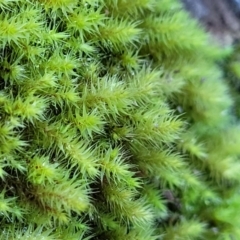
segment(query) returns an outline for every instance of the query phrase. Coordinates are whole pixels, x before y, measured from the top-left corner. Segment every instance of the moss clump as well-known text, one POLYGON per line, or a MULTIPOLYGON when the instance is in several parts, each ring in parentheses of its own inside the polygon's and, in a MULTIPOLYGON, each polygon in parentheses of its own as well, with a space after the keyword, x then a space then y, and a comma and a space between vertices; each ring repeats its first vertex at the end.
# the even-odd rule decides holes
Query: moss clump
POLYGON ((0 5, 0 78, 0 208, 1 228, 0 239, 32 239, 65 240, 86 239, 143 240, 216 239, 221 240, 240 239, 240 211, 239 178, 240 130, 232 110, 233 104, 228 85, 224 80, 222 72, 216 63, 229 54, 229 49, 220 49, 210 44, 207 35, 183 10, 179 2, 174 0, 65 0, 1 0, 0 5))

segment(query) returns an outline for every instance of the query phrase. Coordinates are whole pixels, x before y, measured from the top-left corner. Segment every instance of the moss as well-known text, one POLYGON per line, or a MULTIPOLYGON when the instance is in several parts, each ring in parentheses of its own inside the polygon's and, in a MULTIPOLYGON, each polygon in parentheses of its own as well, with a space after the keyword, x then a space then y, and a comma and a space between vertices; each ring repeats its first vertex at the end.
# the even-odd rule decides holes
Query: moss
MULTIPOLYGON (((1 0, 0 5, 0 195, 1 239, 47 239, 51 240, 104 239, 184 240, 189 239, 240 239, 238 216, 240 212, 239 177, 240 164, 239 159, 239 124, 234 110, 234 99, 219 63, 231 53, 231 49, 221 49, 209 42, 208 36, 195 21, 188 16, 178 1, 153 0, 39 0, 1 0)), ((233 62, 231 69, 236 72, 237 68, 233 62)))

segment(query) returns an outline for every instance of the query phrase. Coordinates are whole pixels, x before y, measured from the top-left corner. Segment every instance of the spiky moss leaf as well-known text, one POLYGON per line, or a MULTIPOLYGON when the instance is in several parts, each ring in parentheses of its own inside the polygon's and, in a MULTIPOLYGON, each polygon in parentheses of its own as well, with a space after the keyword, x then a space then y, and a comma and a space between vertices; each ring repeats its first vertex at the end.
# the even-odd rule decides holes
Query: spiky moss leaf
POLYGON ((98 38, 100 39, 103 45, 110 49, 113 48, 119 50, 123 48, 123 49, 127 49, 127 47, 133 45, 139 41, 142 30, 137 26, 141 23, 137 22, 131 22, 128 20, 122 19, 118 20, 113 18, 108 19, 108 24, 106 24, 99 29, 99 34, 98 38))
POLYGON ((6 190, 2 190, 0 194, 0 211, 3 218, 3 219, 7 219, 9 221, 14 221, 15 219, 20 220, 22 220, 24 216, 24 209, 19 206, 15 197, 9 198, 10 197, 6 197, 6 190))
POLYGON ((195 135, 194 132, 191 132, 191 129, 187 129, 189 130, 184 134, 182 135, 181 140, 179 143, 179 147, 183 152, 184 153, 189 153, 191 157, 192 161, 195 158, 203 160, 207 158, 208 154, 207 153, 207 148, 205 143, 204 145, 204 142, 199 141, 195 135))
POLYGON ((22 1, 20 0, 1 0, 0 3, 0 9, 4 11, 5 9, 8 10, 9 10, 9 8, 13 6, 13 4, 22 1))
POLYGON ((21 81, 26 78, 26 76, 24 72, 25 71, 25 67, 18 64, 18 60, 12 64, 10 64, 7 62, 4 63, 4 69, 3 76, 2 76, 6 83, 7 82, 9 81, 12 84, 17 83, 21 81))
POLYGON ((113 233, 114 238, 109 238, 113 240, 114 239, 121 240, 119 239, 126 240, 136 240, 134 239, 142 240, 146 239, 151 240, 155 240, 159 239, 160 235, 155 233, 154 229, 149 227, 147 227, 143 229, 136 229, 138 228, 129 231, 128 233, 123 234, 123 232, 119 232, 121 233, 115 235, 115 237, 113 233))
POLYGON ((174 53, 178 53, 178 55, 184 54, 190 57, 192 53, 192 49, 198 49, 202 48, 204 51, 204 42, 207 43, 206 35, 201 32, 194 21, 189 22, 188 17, 184 12, 180 11, 175 14, 168 13, 164 14, 160 17, 156 18, 152 16, 145 18, 141 26, 147 31, 146 40, 146 44, 148 48, 152 55, 159 59, 163 57, 167 58, 169 57, 173 57, 174 53), (190 27, 191 31, 188 31, 184 36, 179 33, 189 24, 194 24, 190 27))
POLYGON ((71 220, 69 214, 61 210, 57 210, 56 208, 52 208, 48 207, 45 209, 39 206, 39 203, 35 203, 31 202, 32 203, 28 204, 27 205, 25 201, 24 208, 28 210, 27 213, 28 213, 25 218, 24 221, 25 224, 33 224, 36 226, 43 226, 47 228, 48 229, 53 229, 54 227, 61 226, 66 226, 70 221, 71 220))
POLYGON ((7 121, 5 124, 1 124, 0 127, 0 141, 1 145, 0 152, 3 153, 9 153, 12 151, 16 150, 20 151, 24 148, 23 147, 27 145, 26 141, 22 140, 21 139, 21 138, 14 129, 14 126, 12 125, 7 124, 7 121))
POLYGON ((64 55, 58 51, 57 51, 53 53, 53 54, 48 60, 42 67, 47 70, 55 73, 59 76, 62 76, 63 74, 68 77, 74 76, 76 75, 74 71, 75 68, 79 67, 79 62, 71 53, 64 55))
MULTIPOLYGON (((115 217, 113 213, 103 213, 99 211, 99 213, 97 219, 98 220, 97 222, 98 224, 104 232, 105 231, 114 232, 114 231, 119 232, 119 230, 125 232, 125 229, 121 224, 115 217)), ((111 235, 110 233, 109 235, 111 235)))
POLYGON ((0 170, 0 178, 1 180, 5 180, 5 177, 9 174, 3 169, 8 166, 7 165, 7 163, 6 165, 5 160, 1 155, 0 157, 0 161, 1 165, 0 170))
POLYGON ((151 67, 143 66, 143 68, 135 74, 130 76, 128 80, 128 87, 130 88, 131 94, 131 95, 134 100, 135 105, 140 106, 146 106, 155 103, 157 106, 158 104, 159 103, 155 101, 160 101, 162 93, 162 79, 161 74, 162 76, 162 72, 161 70, 153 69, 149 68, 151 67))
POLYGON ((122 65, 124 69, 125 68, 130 72, 133 74, 134 74, 133 70, 138 70, 140 67, 140 63, 145 61, 139 56, 138 57, 138 53, 132 52, 125 52, 120 56, 121 64, 122 65))
MULTIPOLYGON (((11 154, 8 152, 1 154, 0 156, 3 163, 3 165, 2 165, 5 169, 6 170, 8 169, 15 170, 20 173, 25 173, 27 170, 27 164, 25 159, 20 155, 21 156, 16 156, 16 151, 12 151, 12 154, 11 154)), ((21 153, 23 151, 19 150, 21 151, 17 153, 21 153)))
POLYGON ((226 181, 239 181, 239 175, 238 175, 240 168, 240 164, 238 160, 239 159, 235 159, 232 157, 225 157, 219 158, 219 156, 217 154, 213 154, 208 157, 206 165, 210 170, 210 176, 216 180, 217 182, 226 181), (217 160, 218 158, 218 162, 217 160))
POLYGON ((48 45, 53 46, 56 48, 62 45, 62 43, 64 43, 69 36, 66 32, 58 32, 58 30, 56 29, 46 29, 42 36, 44 43, 48 45))
POLYGON ((202 121, 206 124, 213 125, 217 123, 219 118, 228 119, 228 110, 232 104, 232 100, 228 94, 228 90, 227 86, 223 83, 221 84, 220 80, 210 79, 196 79, 190 82, 185 85, 184 90, 184 95, 186 94, 191 95, 191 101, 188 100, 183 96, 181 97, 182 101, 182 105, 184 108, 194 120, 199 119, 199 122, 202 121), (218 82, 217 87, 214 87, 216 81, 218 82))
MULTIPOLYGON (((137 161, 142 162, 140 161, 149 162, 150 166, 152 162, 153 166, 154 165, 161 167, 162 165, 163 169, 165 167, 174 168, 176 169, 180 167, 180 168, 184 168, 185 166, 185 164, 183 160, 179 154, 172 153, 171 151, 166 150, 164 151, 163 149, 158 151, 153 148, 146 149, 142 148, 140 150, 140 148, 134 152, 136 157, 137 161)), ((155 169, 157 168, 156 167, 152 167, 152 171, 159 171, 155 169)), ((150 167, 149 171, 151 169, 150 167)), ((147 167, 145 168, 148 169, 147 167)), ((147 162, 146 165, 147 166, 147 162)))
POLYGON ((211 137, 211 142, 208 142, 208 147, 211 152, 216 152, 217 149, 220 150, 222 156, 234 156, 238 157, 239 155, 239 137, 238 139, 240 129, 238 125, 234 125, 234 123, 232 126, 226 127, 220 132, 216 132, 211 134, 212 138, 211 137))
POLYGON ((124 186, 115 185, 111 184, 113 185, 105 185, 103 190, 106 198, 107 204, 109 205, 110 211, 114 213, 120 221, 126 222, 128 224, 133 224, 137 226, 143 226, 147 224, 152 224, 154 217, 154 215, 151 208, 147 203, 145 199, 143 198, 137 198, 137 192, 128 188, 124 186))
POLYGON ((77 130, 70 125, 62 125, 60 122, 48 125, 44 123, 39 123, 38 125, 39 129, 38 134, 42 134, 36 138, 35 141, 37 144, 41 144, 40 146, 45 148, 50 154, 63 154, 62 158, 65 162, 64 164, 72 168, 76 168, 85 176, 86 174, 92 177, 96 177, 99 173, 98 166, 99 164, 97 163, 98 159, 93 152, 90 147, 87 146, 86 141, 81 141, 77 135, 77 130), (52 150, 55 149, 55 151, 52 150))
POLYGON ((74 123, 75 126, 80 130, 82 137, 86 139, 93 138, 93 135, 97 133, 98 134, 99 134, 103 133, 104 129, 104 124, 105 126, 106 122, 104 119, 103 120, 101 114, 97 108, 95 108, 90 112, 87 111, 85 106, 84 105, 81 112, 80 109, 76 109, 76 112, 72 114, 71 115, 69 118, 70 122, 74 123))
POLYGON ((163 150, 157 150, 151 147, 147 149, 142 147, 137 150, 133 149, 134 159, 142 172, 148 176, 157 177, 160 181, 162 187, 168 187, 174 189, 175 187, 184 188, 188 186, 193 187, 197 184, 197 180, 196 180, 194 175, 191 171, 190 168, 188 169, 186 161, 184 160, 182 156, 173 152, 162 149, 163 150))
MULTIPOLYGON (((227 181, 238 181, 238 174, 237 174, 239 167, 238 157, 239 155, 239 150, 237 146, 238 144, 238 130, 239 132, 238 126, 235 125, 227 127, 226 126, 220 127, 221 131, 209 131, 208 133, 204 132, 199 132, 199 126, 196 124, 195 129, 191 128, 192 132, 189 136, 192 138, 191 143, 188 143, 187 146, 192 148, 194 140, 192 133, 194 135, 198 134, 199 140, 202 141, 204 148, 202 154, 198 157, 195 155, 198 158, 194 159, 194 164, 202 169, 211 169, 209 175, 218 182, 227 181), (209 141, 209 136, 211 136, 211 141, 209 141), (199 161, 200 158, 203 161, 199 161), (218 158, 218 161, 215 159, 218 158)), ((182 142, 185 146, 186 142, 182 142)), ((196 149, 194 147, 191 151, 196 149)), ((197 146, 195 143, 195 147, 197 146)))
POLYGON ((42 26, 43 24, 41 11, 35 8, 34 10, 31 6, 32 5, 22 5, 23 9, 25 6, 26 14, 26 15, 21 14, 17 8, 18 8, 18 4, 14 5, 13 4, 13 9, 16 8, 16 13, 18 13, 19 14, 14 14, 10 11, 9 10, 10 13, 1 14, 0 17, 1 26, 2 26, 0 31, 1 33, 0 44, 3 48, 8 45, 16 46, 18 48, 25 44, 23 44, 23 42, 28 43, 32 40, 36 40, 36 36, 37 37, 41 36, 38 34, 43 30, 42 26), (32 12, 33 12, 37 15, 33 19, 33 16, 32 12))
POLYGON ((57 238, 58 237, 54 234, 53 230, 44 230, 42 229, 44 228, 40 227, 36 229, 35 230, 33 226, 29 226, 28 228, 24 229, 14 229, 14 227, 11 228, 6 230, 1 234, 0 238, 1 240, 6 239, 13 239, 26 240, 24 239, 33 240, 41 239, 46 240, 56 240, 57 238))
POLYGON ((111 114, 113 118, 117 118, 120 113, 125 113, 128 108, 133 104, 133 100, 132 100, 130 91, 127 91, 124 82, 118 80, 116 77, 110 78, 105 77, 101 79, 96 83, 91 83, 91 85, 84 88, 82 97, 81 102, 88 108, 98 107, 101 111, 107 115, 111 114))
POLYGON ((11 124, 12 125, 16 125, 13 127, 23 127, 22 123, 25 121, 33 123, 37 120, 43 120, 44 118, 44 113, 48 106, 48 100, 49 99, 38 96, 34 96, 32 93, 26 96, 27 97, 23 96, 20 97, 20 95, 15 98, 11 97, 5 98, 3 93, 2 97, 6 99, 5 100, 2 105, 3 111, 3 112, 9 116, 8 123, 10 120, 11 124))
POLYGON ((36 120, 43 120, 44 118, 44 113, 48 105, 48 100, 46 99, 34 96, 29 96, 26 99, 20 98, 15 99, 11 106, 11 108, 10 110, 9 108, 7 113, 13 116, 21 116, 22 120, 26 120, 32 123, 36 120))
POLYGON ((1 47, 5 47, 8 44, 12 42, 16 43, 14 44, 19 44, 19 41, 25 39, 27 39, 26 28, 25 29, 26 24, 24 23, 22 23, 16 20, 16 18, 10 17, 7 15, 6 14, 4 18, 2 15, 0 20, 1 26, 2 26, 0 31, 1 35, 0 41, 1 47))
POLYGON ((162 195, 160 191, 152 184, 145 184, 143 188, 143 194, 150 205, 152 205, 153 209, 154 209, 153 211, 155 215, 158 220, 161 220, 167 217, 168 213, 168 210, 166 204, 166 200, 164 200, 162 195))
POLYGON ((60 239, 65 240, 63 239, 76 240, 74 239, 88 240, 93 238, 95 234, 93 233, 92 233, 88 236, 85 237, 86 233, 90 232, 90 229, 88 225, 85 221, 84 218, 80 218, 74 217, 71 220, 71 224, 64 227, 60 229, 56 229, 56 233, 57 233, 60 239))
MULTIPOLYGON (((84 238, 82 228, 76 227, 75 221, 80 220, 83 214, 90 222, 96 239, 153 239, 162 238, 165 231, 169 236, 191 238, 204 236, 196 226, 198 221, 183 221, 174 226, 168 226, 176 221, 197 216, 208 223, 210 236, 212 220, 207 210, 218 211, 224 196, 220 193, 238 182, 237 175, 233 168, 238 164, 237 133, 231 139, 231 131, 225 131, 232 120, 229 109, 231 103, 226 86, 222 83, 220 69, 214 67, 214 61, 227 53, 210 45, 206 36, 195 22, 190 21, 187 14, 182 12, 178 1, 158 1, 134 0, 128 3, 124 1, 70 0, 30 1, 2 1, 4 8, 1 13, 1 21, 6 28, 0 27, 2 60, 0 66, 3 81, 0 85, 0 112, 1 126, 8 129, 1 136, 1 158, 3 163, 0 187, 7 190, 4 199, 15 199, 16 209, 25 209, 25 233, 20 222, 16 217, 13 224, 5 218, 3 222, 3 238, 26 237, 28 226, 34 226, 29 237, 35 238, 36 231, 43 237, 62 239, 84 238), (165 199, 166 205, 158 204, 157 198, 164 194, 166 188, 181 201, 180 209, 171 210, 169 200, 165 199), (169 215, 163 219, 158 219, 164 206, 169 215), (201 86, 202 77, 211 80, 201 86), (228 169, 221 170, 226 160, 228 169), (54 230, 48 235, 44 233, 50 228, 54 230), (216 159, 221 161, 215 170, 216 159), (33 109, 34 103, 38 103, 37 108, 33 109)), ((221 221, 216 221, 217 237, 229 237, 229 231, 237 233, 235 224, 230 228, 220 226, 225 219, 228 223, 226 214, 222 214, 221 221)))
POLYGON ((50 184, 40 185, 39 184, 33 185, 33 190, 32 190, 37 202, 45 209, 49 208, 54 210, 54 208, 56 212, 66 212, 70 216, 72 211, 79 213, 85 211, 89 206, 90 202, 89 202, 87 186, 84 180, 77 180, 77 176, 70 180, 69 181, 66 177, 57 182, 53 185, 50 184))
POLYGON ((155 233, 155 231, 154 227, 149 226, 148 222, 144 227, 139 226, 129 227, 124 226, 118 221, 117 221, 112 213, 108 213, 110 214, 101 214, 98 218, 102 228, 103 228, 104 232, 104 234, 103 234, 105 238, 114 240, 115 239, 130 239, 134 240, 135 239, 141 239, 139 240, 146 239, 146 238, 152 240, 159 239, 159 235, 155 233))
POLYGON ((107 179, 110 183, 114 181, 115 184, 123 182, 128 186, 132 188, 138 188, 141 186, 140 181, 141 180, 136 177, 133 176, 137 174, 133 170, 135 166, 134 165, 127 162, 129 157, 127 157, 122 151, 121 153, 121 149, 116 148, 114 149, 108 149, 108 151, 102 153, 102 156, 99 162, 101 166, 101 178, 103 182, 103 177, 107 179))
POLYGON ((73 224, 73 229, 72 227, 62 228, 54 229, 56 228, 49 229, 39 226, 37 228, 33 225, 29 224, 31 225, 22 225, 21 228, 16 226, 13 226, 8 228, 0 234, 0 239, 3 240, 7 239, 10 240, 16 239, 23 240, 36 240, 40 239, 45 240, 64 240, 66 239, 73 240, 77 239, 82 240, 88 240, 91 238, 85 237, 84 236, 85 232, 88 230, 87 227, 82 224, 82 229, 81 229, 77 226, 81 224, 73 224))
POLYGON ((183 240, 185 239, 190 240, 197 239, 201 239, 201 235, 202 237, 205 231, 206 226, 207 225, 197 220, 193 220, 195 219, 191 220, 184 220, 175 226, 173 227, 168 228, 166 233, 163 238, 165 240, 183 240))
POLYGON ((182 6, 181 2, 180 2, 177 0, 163 0, 159 1, 155 0, 155 11, 159 13, 160 12, 173 12, 181 10, 183 6, 182 6))
POLYGON ((157 98, 155 104, 144 105, 144 107, 135 109, 131 116, 128 116, 134 124, 134 128, 133 133, 135 137, 132 142, 134 144, 141 144, 145 146, 147 144, 160 146, 158 145, 162 143, 170 144, 174 141, 178 139, 180 135, 184 128, 184 122, 179 118, 174 116, 174 115, 165 103, 158 99, 157 98), (152 109, 149 111, 150 107, 152 109))
MULTIPOLYGON (((167 98, 171 98, 174 100, 177 94, 181 93, 182 90, 185 84, 186 84, 184 79, 178 74, 178 70, 167 71, 167 68, 163 73, 160 84, 161 84, 162 94, 164 94, 167 98)), ((182 111, 178 109, 178 111, 180 114, 184 111, 182 111)))
POLYGON ((67 19, 67 25, 68 31, 72 33, 72 32, 79 36, 79 40, 80 38, 83 43, 84 39, 86 39, 86 35, 89 35, 96 34, 97 31, 99 31, 100 26, 105 26, 104 21, 107 17, 105 15, 101 13, 101 9, 100 8, 96 10, 92 6, 91 8, 87 8, 81 9, 83 8, 77 8, 67 19))
POLYGON ((43 4, 45 9, 48 11, 52 11, 56 13, 59 9, 60 10, 65 14, 67 14, 69 12, 73 12, 73 10, 77 7, 78 1, 76 0, 49 0, 51 1, 43 0, 39 0, 39 2, 43 4))
POLYGON ((81 57, 85 54, 88 56, 92 56, 96 53, 97 53, 96 47, 89 41, 85 42, 84 40, 81 44, 80 41, 79 37, 71 37, 73 36, 69 37, 67 41, 66 42, 66 47, 69 49, 71 49, 77 52, 81 57))
POLYGON ((49 159, 48 157, 40 156, 34 156, 29 160, 28 167, 28 180, 34 184, 38 184, 43 185, 46 183, 55 184, 53 183, 60 180, 63 178, 63 174, 60 172, 64 170, 58 168, 59 163, 50 164, 49 159))
POLYGON ((54 72, 47 72, 42 75, 40 73, 39 76, 35 76, 35 79, 29 79, 25 81, 21 85, 24 87, 25 91, 23 94, 26 93, 26 95, 31 94, 29 93, 35 94, 39 93, 43 93, 48 90, 51 90, 57 87, 58 80, 54 72))
POLYGON ((153 0, 134 0, 130 2, 129 2, 125 0, 107 0, 105 4, 106 4, 107 9, 106 10, 106 14, 117 15, 122 14, 120 15, 127 16, 130 14, 134 16, 139 16, 139 14, 141 15, 147 10, 153 10, 155 6, 155 1, 153 0))
MULTIPOLYGON (((233 99, 230 96, 230 92, 228 87, 224 80, 222 75, 218 68, 209 61, 208 66, 203 60, 196 58, 192 63, 188 63, 181 67, 181 71, 179 74, 187 80, 184 85, 182 91, 177 96, 177 101, 176 101, 180 108, 187 112, 187 116, 193 118, 199 125, 201 120, 207 129, 207 125, 213 126, 218 123, 223 125, 229 124, 229 116, 228 112, 231 107, 233 103, 233 99), (192 64, 198 64, 202 70, 201 74, 192 64), (190 99, 187 100, 186 94, 191 95, 190 99), (223 121, 217 121, 220 117, 223 121)), ((203 126, 198 128, 204 128, 203 126)))

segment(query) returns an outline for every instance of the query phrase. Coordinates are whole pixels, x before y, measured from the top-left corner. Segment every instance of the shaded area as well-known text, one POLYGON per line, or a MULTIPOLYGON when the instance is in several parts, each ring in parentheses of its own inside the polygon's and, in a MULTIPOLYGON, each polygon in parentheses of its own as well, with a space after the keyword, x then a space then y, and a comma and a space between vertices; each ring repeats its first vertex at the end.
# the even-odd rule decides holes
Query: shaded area
POLYGON ((194 17, 200 20, 201 23, 205 26, 207 30, 211 32, 216 40, 221 44, 226 45, 232 44, 236 40, 240 40, 240 0, 194 0, 196 1, 188 0, 182 0, 187 10, 189 10, 194 17))

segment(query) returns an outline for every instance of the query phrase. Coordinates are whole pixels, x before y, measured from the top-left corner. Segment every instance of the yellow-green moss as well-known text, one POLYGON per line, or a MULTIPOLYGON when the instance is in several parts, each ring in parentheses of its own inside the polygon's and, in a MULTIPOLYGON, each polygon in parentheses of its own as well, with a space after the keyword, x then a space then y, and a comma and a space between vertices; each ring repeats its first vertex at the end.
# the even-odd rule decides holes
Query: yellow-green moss
MULTIPOLYGON (((0 5, 0 212, 1 227, 0 240, 12 239, 85 240, 89 239, 108 240, 188 240, 200 239, 217 240, 240 239, 239 225, 240 203, 239 189, 240 177, 239 146, 240 142, 239 127, 233 109, 234 101, 219 62, 230 53, 232 49, 221 49, 211 44, 207 35, 195 21, 189 17, 177 0, 27 0, 1 0, 0 5)), ((238 74, 235 61, 229 66, 234 73, 238 74)))

